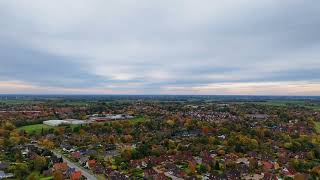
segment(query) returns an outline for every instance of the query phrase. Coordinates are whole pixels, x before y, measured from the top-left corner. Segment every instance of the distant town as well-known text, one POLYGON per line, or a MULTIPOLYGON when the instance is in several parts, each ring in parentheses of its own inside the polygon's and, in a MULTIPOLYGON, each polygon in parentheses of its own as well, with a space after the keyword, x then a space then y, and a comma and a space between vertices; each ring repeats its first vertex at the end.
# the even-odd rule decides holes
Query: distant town
POLYGON ((210 97, 168 96, 152 97, 148 96, 116 97, 74 97, 70 96, 54 97, 29 97, 20 96, 0 100, 0 118, 1 122, 0 135, 0 179, 30 179, 53 180, 68 179, 72 180, 91 179, 153 179, 158 180, 171 179, 175 180, 190 179, 208 180, 213 179, 240 179, 253 180, 264 179, 269 180, 280 179, 293 180, 308 179, 319 179, 320 175, 320 99, 312 98, 291 99, 287 97, 280 98, 266 97, 238 97, 210 97))

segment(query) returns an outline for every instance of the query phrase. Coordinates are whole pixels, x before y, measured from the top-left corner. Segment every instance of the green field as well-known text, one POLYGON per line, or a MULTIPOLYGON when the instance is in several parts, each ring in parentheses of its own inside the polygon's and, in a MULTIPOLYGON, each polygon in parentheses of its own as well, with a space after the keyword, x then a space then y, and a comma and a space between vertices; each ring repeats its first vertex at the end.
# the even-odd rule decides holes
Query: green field
POLYGON ((280 106, 295 105, 308 108, 316 110, 320 110, 320 104, 314 104, 308 103, 304 101, 285 101, 269 100, 271 101, 259 102, 253 102, 254 104, 258 104, 274 106, 280 106))
POLYGON ((129 121, 137 122, 135 123, 140 122, 146 121, 146 118, 142 116, 138 116, 134 118, 129 121))
MULTIPOLYGON (((23 130, 27 132, 29 134, 33 133, 40 134, 42 130, 56 129, 60 127, 69 127, 73 129, 76 127, 81 126, 79 125, 66 125, 58 126, 54 127, 43 124, 34 124, 36 125, 31 125, 23 126, 18 128, 19 130, 23 130)), ((132 118, 134 119, 124 120, 135 124, 136 123, 143 122, 147 120, 145 117, 141 116, 136 116, 138 117, 132 118)), ((118 122, 116 121, 111 121, 111 123, 114 122, 118 122)), ((85 126, 84 124, 83 126, 85 126)))
POLYGON ((28 134, 33 133, 40 134, 43 128, 44 130, 55 129, 61 127, 71 127, 72 129, 78 126, 81 126, 79 125, 68 125, 58 126, 54 127, 43 124, 34 124, 36 125, 31 125, 23 126, 18 128, 19 130, 23 130, 27 132, 28 134))
POLYGON ((44 124, 36 124, 34 125, 29 125, 20 127, 19 130, 23 130, 27 132, 28 134, 33 133, 41 133, 42 129, 47 130, 51 128, 53 128, 49 126, 44 124))
POLYGON ((316 122, 315 125, 316 125, 315 128, 318 133, 320 133, 320 122, 316 122))
POLYGON ((41 103, 38 101, 29 100, 17 99, 12 99, 6 100, 2 99, 1 98, 0 103, 2 103, 10 105, 26 104, 32 104, 41 103))

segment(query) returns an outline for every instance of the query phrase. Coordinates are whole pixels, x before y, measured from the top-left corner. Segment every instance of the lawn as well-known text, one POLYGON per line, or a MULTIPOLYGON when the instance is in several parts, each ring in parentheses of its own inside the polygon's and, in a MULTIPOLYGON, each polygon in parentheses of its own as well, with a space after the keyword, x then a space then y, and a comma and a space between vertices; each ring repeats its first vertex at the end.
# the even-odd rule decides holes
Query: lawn
POLYGON ((52 180, 54 178, 52 177, 44 177, 40 178, 40 180, 52 180))
POLYGON ((68 126, 72 128, 73 130, 76 126, 77 127, 81 125, 68 125, 58 126, 54 127, 43 124, 37 124, 33 125, 30 125, 24 126, 17 128, 20 130, 25 130, 28 134, 33 133, 40 134, 43 128, 44 130, 55 129, 61 127, 68 127, 68 126))
POLYGON ((318 133, 320 133, 320 122, 316 122, 315 125, 316 125, 315 128, 318 133))
POLYGON ((47 130, 51 128, 53 128, 49 126, 44 124, 34 124, 36 125, 31 125, 23 126, 18 129, 23 130, 24 130, 29 134, 34 132, 38 134, 39 133, 41 133, 42 129, 47 130))
POLYGON ((136 116, 138 117, 135 117, 129 121, 137 122, 135 123, 140 122, 146 121, 146 118, 142 116, 136 116))

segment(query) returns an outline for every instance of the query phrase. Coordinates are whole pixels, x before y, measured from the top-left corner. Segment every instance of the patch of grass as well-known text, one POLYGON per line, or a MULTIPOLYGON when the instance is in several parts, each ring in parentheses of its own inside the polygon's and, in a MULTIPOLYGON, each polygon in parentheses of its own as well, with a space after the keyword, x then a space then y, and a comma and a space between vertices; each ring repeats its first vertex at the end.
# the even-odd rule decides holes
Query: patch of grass
POLYGON ((52 180, 53 179, 52 175, 51 177, 43 177, 39 179, 41 180, 52 180))
POLYGON ((316 122, 315 124, 315 128, 318 133, 320 133, 320 122, 316 122))
POLYGON ((142 116, 136 116, 138 117, 135 117, 129 121, 132 121, 138 123, 138 122, 142 122, 146 121, 146 118, 142 116))
POLYGON ((17 129, 22 130, 23 130, 27 132, 28 134, 32 133, 36 133, 37 134, 41 133, 42 129, 47 130, 51 128, 53 128, 49 126, 44 124, 34 124, 36 125, 31 125, 23 126, 17 129))

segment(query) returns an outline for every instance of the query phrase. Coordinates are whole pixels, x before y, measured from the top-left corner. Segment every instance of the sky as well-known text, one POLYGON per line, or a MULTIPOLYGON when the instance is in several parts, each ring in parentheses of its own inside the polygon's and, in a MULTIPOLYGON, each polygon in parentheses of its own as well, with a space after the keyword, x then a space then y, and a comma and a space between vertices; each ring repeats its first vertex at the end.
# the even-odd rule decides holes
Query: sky
POLYGON ((320 95, 320 1, 316 0, 193 0, 138 0, 118 0, 114 1, 102 0, 0 0, 0 94, 134 94, 243 95, 320 95))

